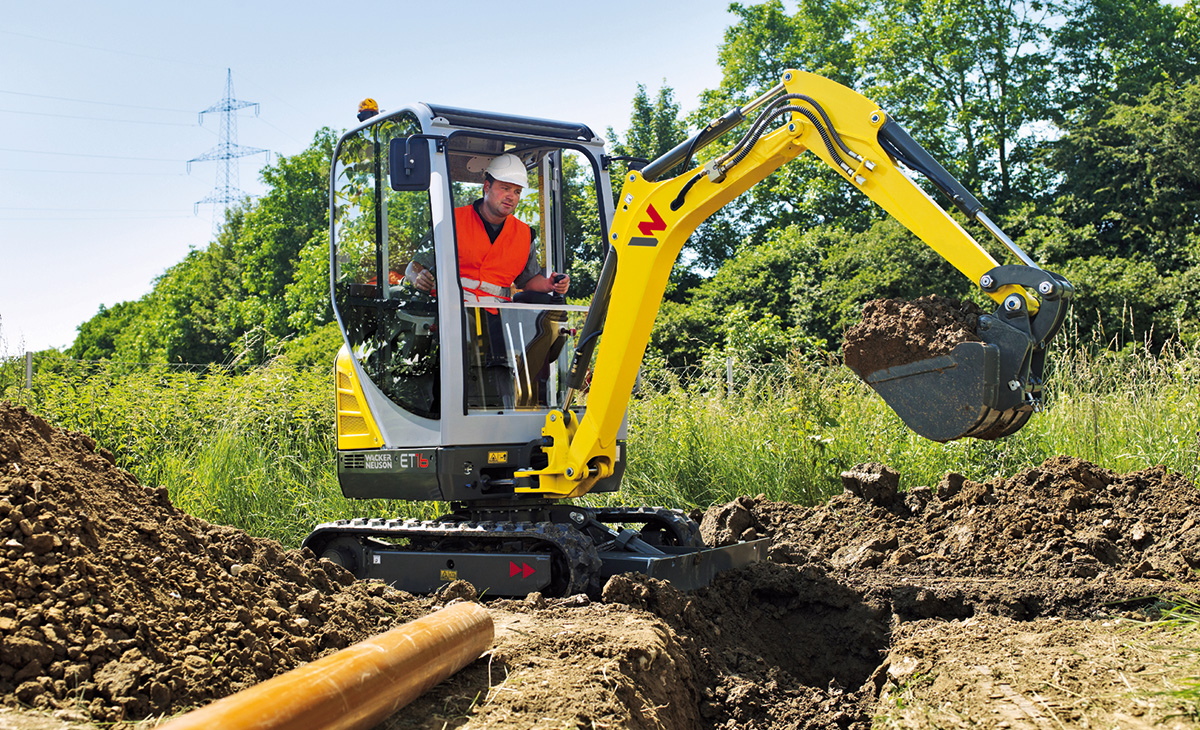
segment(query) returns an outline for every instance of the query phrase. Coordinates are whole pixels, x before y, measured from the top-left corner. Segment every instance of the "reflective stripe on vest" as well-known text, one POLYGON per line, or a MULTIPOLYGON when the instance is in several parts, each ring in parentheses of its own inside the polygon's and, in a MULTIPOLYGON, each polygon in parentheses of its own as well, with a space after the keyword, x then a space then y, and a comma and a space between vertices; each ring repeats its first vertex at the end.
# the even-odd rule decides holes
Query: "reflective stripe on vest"
POLYGON ((471 204, 456 209, 455 214, 460 278, 471 278, 503 288, 510 287, 517 276, 523 272, 528 261, 532 239, 531 227, 512 216, 508 216, 500 233, 495 242, 491 241, 480 217, 471 204))

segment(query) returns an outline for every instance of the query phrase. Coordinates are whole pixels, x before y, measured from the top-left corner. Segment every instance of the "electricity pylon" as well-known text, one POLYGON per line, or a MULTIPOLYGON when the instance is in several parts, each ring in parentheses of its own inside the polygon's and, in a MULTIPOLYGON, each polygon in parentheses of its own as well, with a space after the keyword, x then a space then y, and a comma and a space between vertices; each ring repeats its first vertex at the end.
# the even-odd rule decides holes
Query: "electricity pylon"
POLYGON ((259 103, 236 100, 233 96, 232 74, 231 69, 227 69, 227 81, 224 98, 218 103, 199 113, 200 124, 203 124, 204 115, 210 113, 220 113, 219 144, 202 155, 187 161, 189 174, 192 162, 216 160, 218 164, 215 187, 209 195, 194 205, 196 215, 201 204, 212 204, 218 206, 213 213, 213 235, 217 234, 225 219, 225 211, 233 204, 239 203, 246 195, 239 187, 238 158, 261 153, 265 153, 269 164, 271 154, 269 150, 237 145, 237 110, 253 106, 256 117, 259 111, 259 103))

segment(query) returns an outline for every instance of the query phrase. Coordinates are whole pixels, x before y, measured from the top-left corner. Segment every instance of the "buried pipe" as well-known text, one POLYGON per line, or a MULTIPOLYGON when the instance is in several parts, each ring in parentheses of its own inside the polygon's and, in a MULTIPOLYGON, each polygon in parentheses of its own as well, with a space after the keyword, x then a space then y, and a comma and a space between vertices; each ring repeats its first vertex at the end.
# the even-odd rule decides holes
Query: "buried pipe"
POLYGON ((478 658, 491 644, 494 637, 493 622, 487 610, 474 603, 458 603, 295 669, 182 716, 161 726, 158 730, 294 730, 319 728, 323 730, 354 730, 370 728, 478 658))

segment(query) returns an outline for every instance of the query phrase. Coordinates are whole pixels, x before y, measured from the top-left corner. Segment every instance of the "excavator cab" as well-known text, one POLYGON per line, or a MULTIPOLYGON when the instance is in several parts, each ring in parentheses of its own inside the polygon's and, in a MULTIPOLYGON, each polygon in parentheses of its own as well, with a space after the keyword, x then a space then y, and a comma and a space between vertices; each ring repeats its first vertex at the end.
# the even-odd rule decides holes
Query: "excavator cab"
MULTIPOLYGON (((470 502, 510 496, 518 483, 514 471, 529 464, 530 442, 538 437, 547 412, 565 406, 565 372, 573 354, 573 335, 588 308, 545 294, 507 290, 499 297, 479 296, 481 283, 459 278, 454 210, 479 198, 486 168, 498 154, 514 154, 525 163, 529 181, 514 215, 531 227, 538 260, 546 274, 568 268, 567 253, 598 242, 612 214, 612 199, 603 159, 603 141, 583 125, 511 117, 446 107, 420 105, 376 119, 346 135, 338 145, 331 182, 332 220, 331 262, 334 311, 345 335, 345 346, 338 359, 339 387, 338 430, 339 476, 344 493, 349 497, 470 502), (436 273, 437 286, 431 293, 418 290, 406 274, 412 263, 436 273)), ((617 488, 618 474, 598 491, 617 488)))

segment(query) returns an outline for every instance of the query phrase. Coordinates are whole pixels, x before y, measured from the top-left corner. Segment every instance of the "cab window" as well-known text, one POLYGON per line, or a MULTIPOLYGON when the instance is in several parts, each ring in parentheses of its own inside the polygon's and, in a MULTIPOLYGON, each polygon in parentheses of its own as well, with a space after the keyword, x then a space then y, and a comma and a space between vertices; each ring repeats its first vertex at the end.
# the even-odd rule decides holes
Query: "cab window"
POLYGON ((432 251, 432 224, 428 190, 394 191, 388 185, 388 150, 391 139, 420 133, 418 122, 410 114, 383 120, 342 141, 334 168, 333 253, 334 303, 352 353, 372 381, 392 402, 425 419, 439 417, 437 317, 436 301, 412 287, 404 277, 407 263, 432 251))

